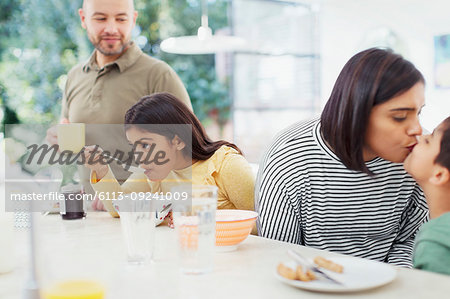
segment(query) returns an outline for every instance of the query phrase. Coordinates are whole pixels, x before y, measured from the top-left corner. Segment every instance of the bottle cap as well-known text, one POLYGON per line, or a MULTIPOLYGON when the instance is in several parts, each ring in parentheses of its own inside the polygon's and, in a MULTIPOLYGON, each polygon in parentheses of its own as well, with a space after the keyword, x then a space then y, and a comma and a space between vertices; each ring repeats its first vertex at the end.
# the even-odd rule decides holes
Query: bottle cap
POLYGON ((72 184, 72 183, 61 187, 61 192, 64 193, 77 193, 82 191, 82 185, 80 184, 72 184))

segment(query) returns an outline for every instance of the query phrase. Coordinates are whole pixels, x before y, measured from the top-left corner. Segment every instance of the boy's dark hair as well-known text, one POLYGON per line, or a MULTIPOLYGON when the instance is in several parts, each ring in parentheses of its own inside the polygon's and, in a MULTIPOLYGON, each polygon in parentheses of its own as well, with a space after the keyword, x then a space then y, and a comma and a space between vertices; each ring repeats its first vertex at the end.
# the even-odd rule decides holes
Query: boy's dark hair
POLYGON ((442 123, 442 130, 443 130, 442 134, 440 147, 440 151, 438 155, 435 160, 435 163, 437 163, 445 167, 450 170, 450 117, 447 117, 442 123))
POLYGON ((418 82, 424 83, 424 79, 421 73, 415 68, 413 64, 391 50, 372 48, 355 55, 347 62, 340 73, 332 91, 331 95, 323 110, 321 117, 321 133, 334 152, 348 169, 360 171, 372 175, 371 171, 367 167, 363 158, 363 150, 366 132, 371 111, 374 106, 385 102, 407 91, 418 82))

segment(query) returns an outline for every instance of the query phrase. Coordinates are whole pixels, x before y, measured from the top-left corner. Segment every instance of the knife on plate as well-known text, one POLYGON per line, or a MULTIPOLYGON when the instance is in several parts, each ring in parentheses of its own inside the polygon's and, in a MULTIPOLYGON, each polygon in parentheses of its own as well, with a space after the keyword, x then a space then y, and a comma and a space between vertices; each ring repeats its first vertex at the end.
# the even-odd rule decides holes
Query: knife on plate
POLYGON ((344 286, 344 284, 338 280, 325 273, 317 267, 306 258, 296 251, 292 250, 288 250, 288 254, 299 264, 305 267, 315 273, 320 277, 324 278, 329 281, 339 285, 344 286))

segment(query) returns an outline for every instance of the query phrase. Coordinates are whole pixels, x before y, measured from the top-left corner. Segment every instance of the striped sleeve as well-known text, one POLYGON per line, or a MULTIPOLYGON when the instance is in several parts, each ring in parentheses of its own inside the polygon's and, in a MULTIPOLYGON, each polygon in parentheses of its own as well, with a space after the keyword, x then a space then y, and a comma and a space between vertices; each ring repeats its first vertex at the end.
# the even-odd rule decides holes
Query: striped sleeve
POLYGON ((386 262, 399 266, 411 268, 412 266, 412 256, 415 238, 417 233, 424 222, 425 223, 428 219, 428 210, 423 191, 417 186, 411 195, 410 201, 401 217, 400 230, 391 247, 386 258, 386 262))
MULTIPOLYGON (((286 163, 291 157, 291 149, 286 145, 286 141, 291 140, 293 132, 300 133, 314 124, 317 120, 311 120, 304 123, 301 122, 294 124, 278 134, 266 152, 260 164, 255 186, 255 210, 259 214, 257 222, 258 235, 263 237, 302 245, 301 218, 300 209, 301 201, 297 193, 287 186, 290 181, 292 167, 286 167, 286 163)), ((298 170, 293 167, 295 172, 298 170)))
MULTIPOLYGON (((290 182, 290 178, 289 168, 286 167, 286 161, 289 157, 291 153, 284 145, 285 132, 283 132, 275 138, 275 140, 267 152, 260 166, 255 189, 255 209, 259 215, 257 222, 258 234, 263 237, 298 244, 302 244, 301 227, 301 220, 299 210, 300 201, 297 194, 292 192, 286 185, 290 182)), ((295 129, 295 125, 290 128, 295 129)))
POLYGON ((300 222, 297 216, 294 212, 295 209, 293 207, 285 186, 281 179, 276 177, 276 173, 265 173, 261 182, 261 195, 259 200, 258 211, 259 215, 258 220, 258 234, 263 237, 297 244, 301 244, 300 222))

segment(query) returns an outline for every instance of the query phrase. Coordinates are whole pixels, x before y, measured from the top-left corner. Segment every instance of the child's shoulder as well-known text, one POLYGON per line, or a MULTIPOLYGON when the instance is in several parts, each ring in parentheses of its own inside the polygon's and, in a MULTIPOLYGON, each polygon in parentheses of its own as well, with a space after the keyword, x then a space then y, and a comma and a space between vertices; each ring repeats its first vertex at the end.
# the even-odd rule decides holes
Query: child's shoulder
POLYGON ((419 234, 417 242, 424 241, 429 241, 441 243, 445 243, 450 249, 450 234, 448 233, 450 230, 450 211, 436 218, 431 220, 427 223, 424 224, 419 234))
POLYGON ((450 225, 450 211, 449 211, 430 221, 430 223, 433 222, 433 226, 438 227, 449 227, 450 225))
POLYGON ((420 269, 450 275, 450 236, 448 232, 450 228, 450 212, 443 215, 424 224, 417 238, 414 253, 414 267, 420 269))

